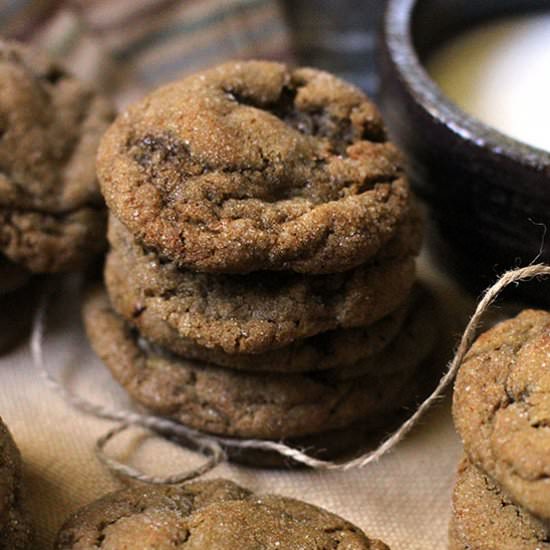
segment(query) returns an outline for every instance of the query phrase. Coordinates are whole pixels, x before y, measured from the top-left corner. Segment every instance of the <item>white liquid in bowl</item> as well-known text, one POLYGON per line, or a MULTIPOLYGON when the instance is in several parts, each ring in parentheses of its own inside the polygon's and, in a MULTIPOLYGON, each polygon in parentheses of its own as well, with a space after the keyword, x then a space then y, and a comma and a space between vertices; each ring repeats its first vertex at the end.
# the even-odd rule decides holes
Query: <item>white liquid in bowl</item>
POLYGON ((488 23, 464 33, 445 45, 433 55, 427 64, 428 72, 447 96, 465 111, 491 126, 512 137, 539 148, 550 151, 550 13, 501 20, 488 23))

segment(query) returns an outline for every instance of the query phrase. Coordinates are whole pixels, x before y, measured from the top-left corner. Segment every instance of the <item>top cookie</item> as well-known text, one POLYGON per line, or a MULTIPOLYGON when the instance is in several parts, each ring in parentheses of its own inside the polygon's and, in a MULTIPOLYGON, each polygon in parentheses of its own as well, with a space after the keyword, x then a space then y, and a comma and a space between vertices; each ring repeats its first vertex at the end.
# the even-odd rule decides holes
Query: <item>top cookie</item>
POLYGON ((514 318, 499 324, 479 337, 469 352, 460 368, 455 385, 453 411, 456 426, 463 440, 465 450, 471 461, 499 483, 515 502, 537 516, 550 520, 550 312, 526 310, 514 318))
POLYGON ((182 267, 199 271, 243 273, 262 269, 322 273, 345 271, 370 259, 392 236, 409 210, 409 189, 396 148, 388 142, 378 111, 361 91, 329 74, 313 69, 290 69, 279 63, 251 61, 229 63, 162 87, 120 115, 102 139, 98 155, 98 177, 109 208, 143 244, 182 267))
POLYGON ((32 271, 56 271, 79 267, 104 245, 105 218, 103 202, 95 175, 95 156, 100 137, 113 117, 112 107, 107 100, 96 94, 40 53, 15 43, 0 41, 0 250, 12 260, 25 266, 32 271))
POLYGON ((334 514, 304 502, 274 495, 259 496, 224 479, 190 483, 179 487, 139 487, 110 494, 80 510, 67 522, 60 532, 55 546, 56 550, 91 550, 100 547, 115 550, 134 548, 142 550, 173 550, 177 548, 193 550, 255 550, 261 548, 265 550, 339 548, 351 550, 390 550, 382 542, 370 539, 358 528, 334 514))

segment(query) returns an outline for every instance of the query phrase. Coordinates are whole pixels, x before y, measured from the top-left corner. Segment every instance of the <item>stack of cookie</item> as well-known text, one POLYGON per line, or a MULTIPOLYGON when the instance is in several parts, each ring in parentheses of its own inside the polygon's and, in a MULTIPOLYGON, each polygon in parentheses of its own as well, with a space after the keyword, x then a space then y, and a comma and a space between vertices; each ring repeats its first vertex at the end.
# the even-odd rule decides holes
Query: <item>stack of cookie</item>
POLYGON ((432 312, 422 292, 414 292, 415 258, 421 243, 421 224, 414 209, 398 151, 388 142, 378 111, 359 90, 326 73, 310 69, 290 70, 278 63, 244 62, 227 64, 160 88, 119 116, 103 138, 98 155, 98 178, 111 213, 108 235, 111 247, 104 272, 108 295, 97 289, 85 304, 85 323, 93 347, 132 397, 147 408, 206 432, 236 438, 261 438, 328 447, 350 440, 357 444, 358 430, 373 429, 388 422, 395 412, 413 400, 423 379, 421 366, 430 353, 434 339, 432 312))
POLYGON ((451 549, 456 550, 476 549, 493 550, 550 550, 550 312, 526 309, 515 318, 499 324, 479 337, 462 364, 455 384, 453 412, 456 427, 463 440, 467 457, 461 463, 453 499, 454 514, 450 530, 451 549))
POLYGON ((29 524, 26 512, 22 509, 21 496, 21 472, 22 466, 20 454, 6 426, 0 417, 0 550, 22 550, 29 547, 31 536, 29 524))
POLYGON ((33 274, 80 270, 105 249, 106 216, 102 198, 97 185, 94 162, 99 139, 113 118, 113 112, 109 103, 88 89, 40 53, 21 45, 0 40, 0 308, 2 312, 0 332, 0 350, 12 344, 25 324, 32 305, 32 295, 27 284, 33 274))

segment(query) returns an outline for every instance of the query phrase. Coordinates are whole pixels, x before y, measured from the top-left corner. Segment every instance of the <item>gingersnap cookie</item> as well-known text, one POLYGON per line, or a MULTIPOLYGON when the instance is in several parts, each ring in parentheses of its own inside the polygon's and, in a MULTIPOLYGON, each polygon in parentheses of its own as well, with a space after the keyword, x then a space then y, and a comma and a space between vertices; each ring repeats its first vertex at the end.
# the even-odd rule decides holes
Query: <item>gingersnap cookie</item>
POLYGON ((331 371, 299 374, 257 373, 223 368, 180 358, 147 343, 120 317, 114 312, 105 291, 100 288, 89 293, 84 305, 83 315, 87 333, 93 348, 117 380, 135 401, 159 415, 166 416, 203 431, 226 436, 278 439, 297 437, 345 427, 360 420, 365 423, 374 422, 395 411, 411 399, 411 383, 421 368, 420 358, 418 364, 386 374, 371 371, 341 380, 331 371))
POLYGON ((351 550, 390 550, 384 543, 370 538, 356 526, 325 510, 301 501, 276 495, 258 495, 227 480, 218 479, 188 483, 179 487, 143 486, 123 490, 107 495, 78 511, 64 525, 58 535, 55 550, 90 550, 98 548, 98 540, 104 548, 119 550, 136 547, 145 550, 159 550, 176 548, 202 550, 249 550, 261 548, 266 550, 291 549, 316 550, 322 548, 345 548, 351 550))
POLYGON ((536 310, 525 310, 515 318, 502 322, 480 336, 471 348, 459 370, 454 390, 453 413, 456 427, 463 440, 466 453, 471 461, 493 478, 520 505, 539 517, 550 519, 550 432, 548 428, 550 420, 550 313, 536 310))
POLYGON ((95 156, 99 139, 111 120, 113 113, 110 104, 64 71, 41 53, 16 43, 0 41, 0 163, 2 170, 0 177, 0 252, 13 261, 33 272, 54 272, 81 268, 105 247, 105 213, 95 174, 95 156))
POLYGON ((520 507, 493 481, 464 458, 458 470, 458 476, 453 495, 453 515, 450 528, 450 550, 550 550, 550 525, 545 524, 520 507))
POLYGON ((184 268, 196 271, 240 273, 262 270, 289 270, 307 273, 328 273, 348 270, 373 258, 391 238, 410 209, 410 194, 400 154, 388 140, 378 110, 360 90, 325 72, 307 68, 291 69, 280 63, 249 61, 228 63, 159 88, 119 116, 102 139, 98 155, 98 176, 108 207, 146 247, 184 268))
POLYGON ((0 418, 0 550, 21 550, 27 548, 31 537, 29 525, 26 515, 21 509, 21 458, 18 450, 6 426, 0 418))
POLYGON ((329 330, 369 325, 383 318, 404 303, 414 283, 415 268, 413 255, 386 256, 347 272, 323 275, 305 275, 292 272, 261 272, 244 275, 199 273, 178 269, 174 263, 165 261, 154 253, 145 250, 134 242, 120 223, 112 217, 109 226, 109 238, 113 248, 107 258, 105 276, 107 288, 118 311, 135 324, 159 333, 161 327, 152 328, 157 319, 161 319, 176 346, 189 347, 193 344, 227 354, 254 354, 268 351, 288 345, 295 341, 329 330))
MULTIPOLYGON (((442 332, 436 329, 438 313, 432 296, 420 291, 403 329, 404 334, 388 345, 384 352, 372 357, 372 361, 365 360, 358 362, 355 368, 340 368, 325 372, 326 379, 335 381, 349 379, 368 373, 381 375, 395 373, 401 369, 405 372, 412 367, 416 372, 401 396, 395 400, 402 403, 398 409, 391 413, 360 420, 345 427, 282 440, 289 447, 302 450, 310 456, 324 460, 340 461, 353 459, 359 454, 375 448, 392 432, 398 429, 418 406, 433 390, 442 375, 443 362, 439 360, 439 355, 442 350, 433 340, 442 336, 442 332)), ((239 447, 239 438, 224 438, 221 443, 230 461, 254 467, 269 468, 289 468, 304 467, 304 464, 280 453, 263 448, 239 447), (231 439, 236 444, 230 444, 231 439)))

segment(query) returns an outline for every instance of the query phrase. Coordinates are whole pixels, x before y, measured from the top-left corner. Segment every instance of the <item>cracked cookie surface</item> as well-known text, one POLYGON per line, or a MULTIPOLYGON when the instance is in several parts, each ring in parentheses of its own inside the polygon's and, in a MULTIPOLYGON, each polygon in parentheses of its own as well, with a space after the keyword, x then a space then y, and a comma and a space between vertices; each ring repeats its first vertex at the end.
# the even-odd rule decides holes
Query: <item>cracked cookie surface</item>
POLYGON ((21 490, 21 458, 18 450, 6 426, 0 417, 0 550, 23 550, 27 548, 31 537, 27 518, 25 513, 21 510, 20 496, 21 490))
POLYGON ((93 348, 109 369, 115 378, 137 402, 158 414, 169 417, 203 431, 227 436, 278 439, 297 437, 346 427, 357 421, 379 425, 381 420, 415 398, 414 380, 424 366, 421 356, 415 362, 403 361, 402 369, 392 363, 390 372, 378 373, 374 360, 366 374, 356 365, 344 376, 338 376, 338 369, 314 373, 284 374, 262 372, 258 373, 223 368, 180 358, 151 346, 139 338, 138 334, 114 312, 105 291, 101 287, 90 291, 84 305, 83 315, 87 333, 93 348))
POLYGON ((517 316, 497 325, 480 336, 469 351, 459 371, 455 385, 453 404, 453 415, 457 429, 463 440, 466 453, 472 461, 499 483, 516 502, 537 516, 550 520, 550 313, 538 310, 525 310, 517 316))
POLYGON ((182 267, 198 271, 242 273, 261 270, 289 270, 311 273, 341 272, 370 260, 393 235, 410 208, 410 195, 399 152, 388 142, 378 111, 360 90, 327 73, 312 69, 290 69, 279 63, 251 61, 229 63, 160 88, 119 116, 102 139, 98 156, 98 177, 109 208, 143 244, 182 267))
POLYGON ((139 548, 143 550, 250 550, 260 548, 267 550, 298 548, 305 550, 320 550, 328 548, 345 548, 351 550, 390 550, 382 541, 370 539, 358 528, 332 513, 304 502, 275 495, 257 495, 227 480, 211 480, 190 483, 177 487, 137 487, 110 494, 80 510, 62 527, 55 546, 56 550, 77 550, 139 548))
POLYGON ((152 324, 159 318, 171 335, 175 346, 188 347, 193 344, 212 350, 212 354, 256 354, 283 347, 295 341, 329 330, 369 325, 391 313, 405 302, 414 283, 415 271, 413 254, 418 250, 419 237, 409 238, 416 226, 402 238, 398 235, 379 255, 377 260, 347 272, 322 275, 306 275, 290 272, 261 272, 244 275, 197 273, 181 269, 139 246, 120 222, 111 216, 109 227, 109 237, 112 247, 107 259, 105 277, 109 293, 120 312, 138 326, 159 332, 162 328, 152 324))
POLYGON ((457 480, 453 494, 453 516, 451 520, 449 536, 450 550, 550 550, 550 526, 532 516, 514 503, 512 499, 488 477, 464 458, 459 467, 457 480))
POLYGON ((107 100, 91 91, 42 54, 25 46, 10 42, 0 41, 0 251, 14 261, 35 272, 50 272, 79 269, 104 248, 105 213, 95 174, 95 156, 100 137, 112 119, 113 111, 107 100))

